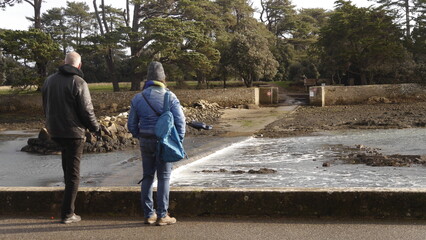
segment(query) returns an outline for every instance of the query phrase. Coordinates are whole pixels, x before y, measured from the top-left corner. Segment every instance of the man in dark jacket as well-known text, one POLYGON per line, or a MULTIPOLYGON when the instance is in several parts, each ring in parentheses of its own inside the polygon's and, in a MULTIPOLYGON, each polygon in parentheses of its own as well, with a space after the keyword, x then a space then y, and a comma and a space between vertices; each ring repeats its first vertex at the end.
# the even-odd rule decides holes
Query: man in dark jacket
POLYGON ((80 179, 80 162, 83 152, 86 128, 92 132, 99 133, 100 127, 95 115, 88 86, 83 78, 83 74, 81 70, 81 58, 79 54, 75 52, 69 52, 65 58, 65 65, 59 67, 59 71, 46 79, 42 88, 43 104, 46 120, 46 127, 51 137, 61 148, 62 162, 62 166, 64 174, 65 188, 61 212, 61 222, 66 224, 80 221, 81 217, 74 213, 74 204, 78 190, 80 179))

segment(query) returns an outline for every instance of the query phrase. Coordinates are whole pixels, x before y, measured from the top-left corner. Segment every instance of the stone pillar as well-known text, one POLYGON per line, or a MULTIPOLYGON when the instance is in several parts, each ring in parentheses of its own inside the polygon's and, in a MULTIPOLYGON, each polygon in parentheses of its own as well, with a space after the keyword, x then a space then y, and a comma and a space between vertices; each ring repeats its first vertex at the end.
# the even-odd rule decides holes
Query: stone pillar
POLYGON ((259 98, 260 98, 259 95, 259 88, 254 88, 254 104, 257 106, 259 106, 259 101, 260 103, 259 98))

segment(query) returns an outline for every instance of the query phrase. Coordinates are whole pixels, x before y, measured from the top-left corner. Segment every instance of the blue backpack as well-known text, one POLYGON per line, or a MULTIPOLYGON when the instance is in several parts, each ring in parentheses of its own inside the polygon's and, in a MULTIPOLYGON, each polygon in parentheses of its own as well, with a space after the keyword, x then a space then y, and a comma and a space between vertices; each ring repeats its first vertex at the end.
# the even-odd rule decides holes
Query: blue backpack
POLYGON ((143 94, 145 100, 148 104, 156 113, 159 117, 155 126, 155 134, 158 140, 157 152, 159 152, 162 160, 166 162, 175 162, 183 159, 186 155, 184 148, 179 135, 174 124, 174 118, 172 113, 170 110, 170 91, 167 91, 164 96, 163 111, 160 115, 154 108, 153 108, 143 94))

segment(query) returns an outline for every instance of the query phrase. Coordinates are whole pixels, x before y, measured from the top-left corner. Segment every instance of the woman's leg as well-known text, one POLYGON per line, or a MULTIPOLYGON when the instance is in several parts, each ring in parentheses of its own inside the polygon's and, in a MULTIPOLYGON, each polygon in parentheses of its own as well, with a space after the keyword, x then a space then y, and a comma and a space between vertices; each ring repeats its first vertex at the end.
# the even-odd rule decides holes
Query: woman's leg
POLYGON ((158 181, 157 190, 157 215, 159 218, 163 218, 167 215, 169 203, 170 180, 170 179, 172 168, 172 163, 165 162, 159 159, 157 161, 157 177, 158 181))
POLYGON ((141 202, 144 213, 144 218, 149 218, 155 212, 153 204, 153 183, 154 177, 156 170, 156 151, 157 141, 154 139, 150 139, 140 138, 140 145, 142 158, 143 176, 141 187, 141 202))

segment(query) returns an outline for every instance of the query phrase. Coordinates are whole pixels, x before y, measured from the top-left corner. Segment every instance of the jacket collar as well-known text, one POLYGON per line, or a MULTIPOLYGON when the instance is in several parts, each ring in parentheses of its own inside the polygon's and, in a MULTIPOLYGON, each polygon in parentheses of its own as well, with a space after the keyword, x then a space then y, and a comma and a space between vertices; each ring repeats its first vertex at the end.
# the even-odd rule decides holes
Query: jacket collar
POLYGON ((143 90, 149 87, 153 86, 157 86, 162 88, 166 88, 165 82, 164 84, 162 81, 155 81, 151 80, 146 82, 145 83, 143 87, 143 90))
POLYGON ((83 78, 84 76, 83 72, 79 69, 74 67, 74 66, 67 64, 64 65, 59 67, 59 72, 65 75, 77 75, 83 78))

